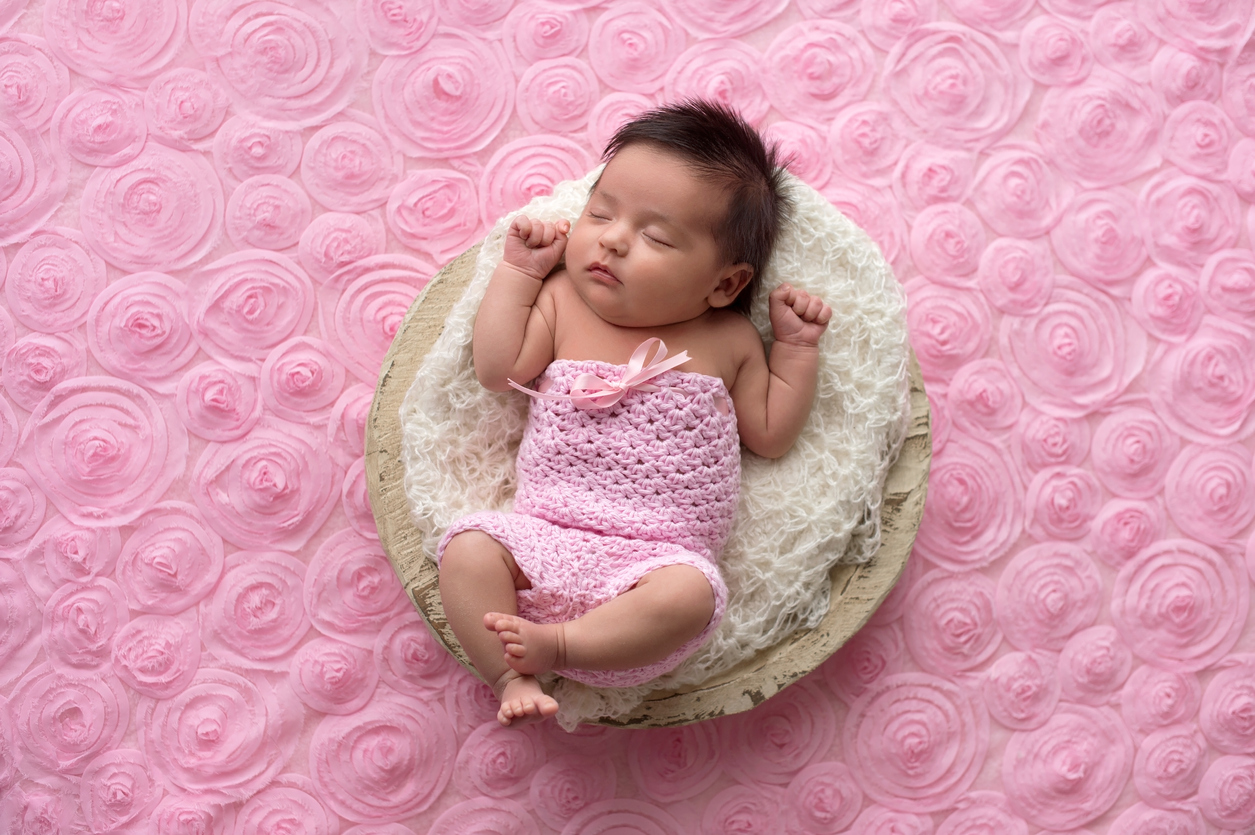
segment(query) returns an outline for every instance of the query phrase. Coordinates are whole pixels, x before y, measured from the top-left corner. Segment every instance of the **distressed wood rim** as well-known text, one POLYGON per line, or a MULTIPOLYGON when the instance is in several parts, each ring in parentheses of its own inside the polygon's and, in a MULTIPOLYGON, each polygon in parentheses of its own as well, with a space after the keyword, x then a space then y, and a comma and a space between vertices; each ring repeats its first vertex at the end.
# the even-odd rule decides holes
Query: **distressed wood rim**
MULTIPOLYGON (((869 563, 857 566, 837 565, 830 571, 831 595, 828 613, 816 628, 796 630, 775 646, 763 650, 741 664, 705 682, 677 690, 655 690, 629 715, 600 720, 599 724, 620 727, 652 727, 673 726, 749 710, 816 668, 863 626, 896 584, 912 548, 924 507, 931 456, 930 411, 919 367, 912 351, 909 361, 911 419, 901 454, 888 473, 881 510, 882 540, 878 553, 869 563)), ((367 420, 365 444, 365 468, 370 502, 384 550, 409 595, 437 639, 468 669, 475 671, 447 624, 439 596, 437 567, 422 554, 421 537, 409 517, 401 449, 400 408, 417 369, 444 327, 444 320, 469 283, 479 248, 478 243, 441 270, 412 304, 385 357, 367 420)))

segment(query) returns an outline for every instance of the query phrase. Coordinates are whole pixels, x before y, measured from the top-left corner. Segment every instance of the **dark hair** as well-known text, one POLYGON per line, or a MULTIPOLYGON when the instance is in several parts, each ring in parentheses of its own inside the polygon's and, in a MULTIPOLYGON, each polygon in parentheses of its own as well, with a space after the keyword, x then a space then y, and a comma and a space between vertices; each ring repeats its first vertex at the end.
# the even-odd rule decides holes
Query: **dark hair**
POLYGON ((747 263, 754 269, 750 282, 727 308, 747 315, 766 264, 791 205, 784 191, 784 174, 777 147, 766 145, 760 135, 737 113, 723 104, 695 99, 686 100, 647 111, 618 129, 607 145, 602 158, 608 162, 622 149, 637 144, 649 144, 677 155, 701 177, 710 181, 727 197, 727 211, 712 231, 720 251, 729 263, 747 263))

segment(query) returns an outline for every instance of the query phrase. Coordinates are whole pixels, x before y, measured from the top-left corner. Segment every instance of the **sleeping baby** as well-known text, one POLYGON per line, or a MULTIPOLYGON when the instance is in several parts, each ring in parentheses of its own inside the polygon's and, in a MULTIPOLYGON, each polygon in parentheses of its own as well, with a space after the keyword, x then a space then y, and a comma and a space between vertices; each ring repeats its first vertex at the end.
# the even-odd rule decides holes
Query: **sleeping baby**
POLYGON ((474 323, 473 354, 476 377, 489 390, 519 389, 533 399, 518 456, 514 513, 479 512, 455 521, 438 544, 440 593, 448 622, 475 667, 499 697, 502 725, 545 719, 559 709, 535 676, 550 670, 588 685, 625 687, 645 683, 673 669, 701 646, 723 617, 728 594, 716 564, 731 529, 740 487, 740 443, 763 457, 780 457, 794 444, 812 407, 818 376, 818 342, 832 314, 823 300, 783 283, 769 294, 769 314, 775 340, 769 357, 747 311, 788 207, 776 154, 742 118, 720 105, 691 101, 647 112, 618 130, 605 151, 607 162, 575 224, 514 218, 474 323))

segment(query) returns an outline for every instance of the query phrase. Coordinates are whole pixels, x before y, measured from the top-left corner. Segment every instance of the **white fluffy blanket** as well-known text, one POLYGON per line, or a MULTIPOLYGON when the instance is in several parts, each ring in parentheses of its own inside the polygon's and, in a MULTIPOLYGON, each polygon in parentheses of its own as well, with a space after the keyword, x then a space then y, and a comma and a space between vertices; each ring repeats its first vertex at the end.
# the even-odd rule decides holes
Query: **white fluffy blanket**
MULTIPOLYGON (((554 692, 561 705, 558 720, 567 730, 584 721, 627 714, 653 689, 696 685, 778 642, 797 628, 815 626, 828 609, 828 571, 835 562, 864 563, 879 545, 879 515, 884 478, 904 436, 909 411, 906 370, 908 354, 903 295, 889 265, 871 239, 808 186, 791 176, 787 184, 796 207, 767 268, 751 316, 768 346, 772 342, 766 304, 769 291, 783 280, 823 296, 835 312, 822 341, 817 402, 798 441, 784 458, 769 461, 743 449, 742 493, 735 526, 720 565, 731 594, 725 618, 711 640, 677 669, 648 686, 601 690, 559 678, 554 692)), ((477 509, 509 510, 515 489, 515 455, 525 424, 528 397, 516 392, 492 393, 479 386, 471 364, 472 323, 493 269, 500 259, 511 214, 500 219, 482 245, 473 278, 411 384, 401 411, 406 493, 429 558, 449 523, 477 509)), ((521 210, 536 218, 577 220, 598 168, 581 180, 566 182, 521 210)))

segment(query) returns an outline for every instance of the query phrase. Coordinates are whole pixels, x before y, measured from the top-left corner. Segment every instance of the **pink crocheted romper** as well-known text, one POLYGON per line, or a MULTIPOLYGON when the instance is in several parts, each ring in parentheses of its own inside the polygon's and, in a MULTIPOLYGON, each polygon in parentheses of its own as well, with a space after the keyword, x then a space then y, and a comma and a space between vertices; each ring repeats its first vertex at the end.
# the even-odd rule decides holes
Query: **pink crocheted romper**
MULTIPOLYGON (((451 537, 466 530, 484 531, 508 549, 533 588, 517 592, 518 615, 537 623, 568 622, 631 588, 648 572, 668 565, 689 564, 704 573, 715 593, 715 611, 703 632, 660 662, 643 667, 613 671, 559 670, 560 675, 597 687, 624 687, 645 683, 675 668, 704 643, 723 618, 728 593, 716 561, 729 535, 739 497, 740 448, 732 402, 721 378, 669 369, 651 380, 658 391, 629 390, 609 408, 579 408, 569 400, 533 399, 517 460, 517 489, 513 513, 483 512, 464 517, 451 526, 438 546, 438 560, 451 537)), ((537 381, 540 392, 569 395, 574 379, 588 373, 613 383, 623 378, 626 368, 599 361, 555 360, 537 381)))

